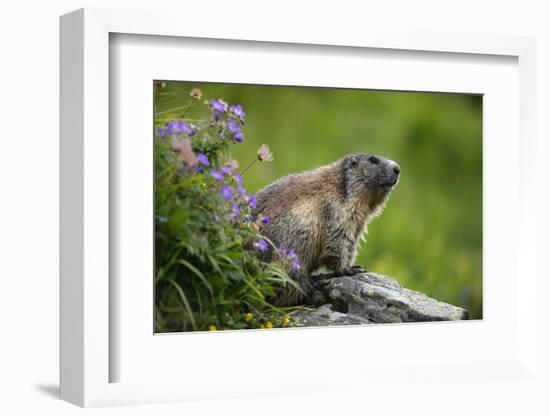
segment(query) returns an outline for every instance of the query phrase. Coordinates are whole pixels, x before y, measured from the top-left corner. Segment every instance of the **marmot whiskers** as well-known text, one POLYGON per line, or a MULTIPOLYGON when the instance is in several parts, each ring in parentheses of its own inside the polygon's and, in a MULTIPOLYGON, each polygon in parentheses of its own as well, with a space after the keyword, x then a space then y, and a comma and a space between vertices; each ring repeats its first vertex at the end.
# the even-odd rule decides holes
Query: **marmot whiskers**
MULTIPOLYGON (((399 180, 400 168, 395 162, 372 154, 357 153, 348 155, 334 163, 300 173, 286 176, 265 187, 257 193, 257 213, 269 217, 269 223, 261 227, 261 233, 278 247, 292 248, 297 254, 300 262, 300 269, 290 274, 303 290, 299 291, 291 287, 281 291, 275 300, 277 305, 289 305, 298 304, 303 301, 303 294, 307 289, 311 274, 322 266, 337 274, 351 274, 357 271, 353 266, 357 255, 358 243, 366 231, 366 226, 370 220, 380 214, 392 190, 399 180)), ((266 262, 272 259, 272 253, 270 249, 263 255, 266 262)))

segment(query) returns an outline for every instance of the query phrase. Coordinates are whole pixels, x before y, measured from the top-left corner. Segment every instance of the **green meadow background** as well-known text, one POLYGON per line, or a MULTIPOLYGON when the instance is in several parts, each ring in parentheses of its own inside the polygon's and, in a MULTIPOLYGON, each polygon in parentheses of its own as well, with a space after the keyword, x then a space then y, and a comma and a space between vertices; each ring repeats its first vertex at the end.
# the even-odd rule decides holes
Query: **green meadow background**
MULTIPOLYGON (((157 103, 156 112, 187 104, 191 88, 201 88, 204 99, 222 98, 231 104, 241 104, 247 113, 243 144, 233 146, 233 155, 243 168, 252 161, 259 146, 265 142, 271 149, 275 159, 272 163, 257 163, 243 176, 246 190, 255 192, 281 176, 330 163, 351 152, 371 152, 394 160, 401 165, 402 176, 382 215, 370 224, 366 244, 362 245, 357 263, 371 271, 396 277, 404 287, 421 291, 434 298, 468 308, 473 319, 482 318, 482 96, 461 94, 337 89, 202 83, 166 82, 157 103)), ((204 114, 204 106, 196 104, 186 115, 187 119, 204 114)))

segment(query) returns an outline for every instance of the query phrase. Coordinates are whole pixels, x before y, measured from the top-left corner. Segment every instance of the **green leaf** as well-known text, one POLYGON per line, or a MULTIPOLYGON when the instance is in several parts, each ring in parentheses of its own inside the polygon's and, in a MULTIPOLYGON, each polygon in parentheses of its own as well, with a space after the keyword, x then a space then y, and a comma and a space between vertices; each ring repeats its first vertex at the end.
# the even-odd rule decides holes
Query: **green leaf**
POLYGON ((175 287, 184 305, 192 325, 192 326, 195 331, 197 327, 195 320, 191 307, 187 298, 183 290, 174 280, 172 280, 168 281, 175 287))
POLYGON ((208 281, 202 273, 194 266, 186 260, 182 259, 178 259, 174 261, 176 264, 180 264, 186 267, 198 277, 200 278, 203 283, 210 293, 211 296, 213 296, 213 291, 212 287, 208 281))

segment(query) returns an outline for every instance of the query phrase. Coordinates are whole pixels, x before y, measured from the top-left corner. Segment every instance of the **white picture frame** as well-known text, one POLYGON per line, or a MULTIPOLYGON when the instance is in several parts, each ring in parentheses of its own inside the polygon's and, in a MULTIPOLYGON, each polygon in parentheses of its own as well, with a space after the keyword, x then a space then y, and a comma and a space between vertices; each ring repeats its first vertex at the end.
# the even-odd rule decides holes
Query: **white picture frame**
MULTIPOLYGON (((60 348, 61 398, 82 407, 192 400, 200 398, 223 398, 276 394, 292 394, 331 391, 382 383, 390 383, 395 379, 420 381, 457 379, 475 383, 488 379, 525 380, 536 376, 536 301, 536 226, 534 189, 537 185, 527 171, 533 166, 535 147, 535 45, 534 38, 502 35, 451 33, 405 32, 371 30, 330 32, 314 25, 305 32, 290 27, 281 32, 279 25, 258 25, 244 18, 239 26, 242 34, 235 34, 230 23, 221 21, 209 28, 188 18, 182 26, 183 17, 176 14, 98 9, 83 9, 61 17, 61 331, 60 348), (519 145, 517 180, 518 204, 513 209, 519 220, 514 249, 518 259, 509 270, 517 287, 513 317, 517 321, 510 339, 517 343, 492 360, 468 356, 453 362, 444 358, 437 364, 420 359, 412 368, 411 363, 375 368, 371 363, 365 367, 333 366, 316 373, 310 369, 303 375, 289 379, 287 374, 270 370, 255 372, 252 365, 243 365, 240 380, 229 384, 231 379, 224 373, 214 380, 208 372, 174 380, 153 378, 148 381, 112 382, 111 366, 120 358, 111 347, 110 313, 114 308, 109 279, 112 265, 109 250, 110 204, 110 173, 113 169, 109 151, 110 85, 109 59, 111 34, 119 34, 279 43, 284 50, 285 45, 329 45, 333 48, 361 48, 431 52, 441 54, 466 54, 475 60, 476 55, 500 55, 516 58, 519 71, 518 141, 519 145), (520 267, 523 272, 521 281, 515 278, 520 267), (247 371, 254 379, 246 381, 247 371), (269 379, 260 382, 258 376, 269 379)), ((262 337, 296 337, 300 330, 264 333, 262 337)), ((225 335, 224 342, 237 343, 251 336, 240 333, 225 335)), ((309 333, 319 343, 332 334, 321 330, 309 333)), ((410 333, 411 329, 400 328, 397 332, 410 333)), ((185 336, 208 336, 213 334, 187 334, 185 336)), ((357 328, 356 334, 367 328, 357 328)))

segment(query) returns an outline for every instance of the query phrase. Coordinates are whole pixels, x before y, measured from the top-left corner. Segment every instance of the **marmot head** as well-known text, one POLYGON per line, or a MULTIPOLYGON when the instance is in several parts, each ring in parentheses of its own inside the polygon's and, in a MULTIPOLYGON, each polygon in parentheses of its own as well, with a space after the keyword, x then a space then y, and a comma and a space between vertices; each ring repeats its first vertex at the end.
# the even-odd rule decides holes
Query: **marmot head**
POLYGON ((341 190, 345 198, 349 196, 357 196, 362 199, 366 199, 371 207, 383 203, 390 192, 399 181, 400 171, 399 165, 395 162, 380 156, 368 153, 354 153, 346 156, 340 160, 341 178, 341 190))

